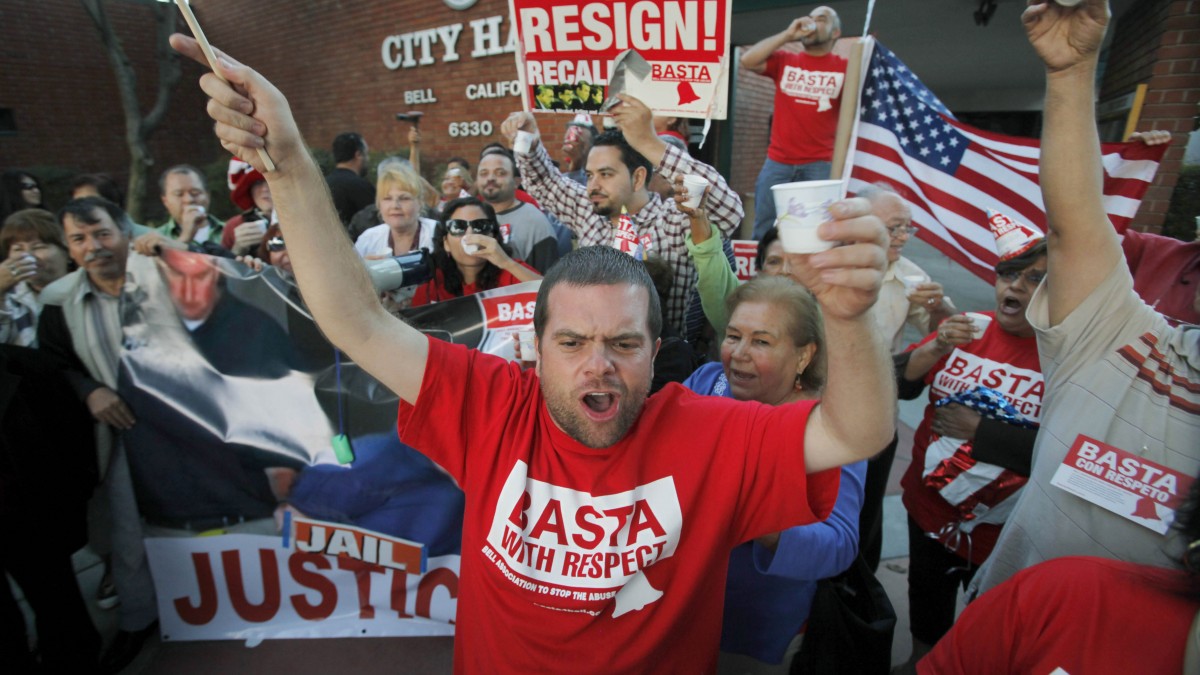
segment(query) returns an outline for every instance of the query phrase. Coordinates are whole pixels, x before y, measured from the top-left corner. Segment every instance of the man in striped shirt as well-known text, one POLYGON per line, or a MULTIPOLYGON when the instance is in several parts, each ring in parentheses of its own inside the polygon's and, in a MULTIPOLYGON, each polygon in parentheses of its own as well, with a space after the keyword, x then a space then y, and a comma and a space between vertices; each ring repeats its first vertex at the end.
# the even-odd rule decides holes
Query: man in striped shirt
MULTIPOLYGON (((647 189, 650 179, 656 171, 669 181, 682 174, 698 174, 709 180, 709 188, 701 206, 707 210, 710 223, 726 238, 742 223, 744 213, 741 199, 715 169, 664 143, 653 130, 651 111, 642 101, 622 94, 622 103, 611 110, 619 129, 606 131, 597 137, 586 161, 586 186, 574 182, 560 172, 543 145, 535 139, 528 153, 515 152, 526 189, 538 200, 544 210, 554 215, 576 234, 581 246, 612 245, 625 235, 646 255, 659 256, 671 266, 675 276, 664 307, 664 320, 681 333, 685 333, 684 322, 696 275, 684 242, 690 220, 672 202, 647 189), (624 210, 632 223, 632 232, 622 227, 621 218, 624 210)), ((520 130, 538 136, 538 127, 531 112, 512 113, 501 128, 511 141, 520 130)))

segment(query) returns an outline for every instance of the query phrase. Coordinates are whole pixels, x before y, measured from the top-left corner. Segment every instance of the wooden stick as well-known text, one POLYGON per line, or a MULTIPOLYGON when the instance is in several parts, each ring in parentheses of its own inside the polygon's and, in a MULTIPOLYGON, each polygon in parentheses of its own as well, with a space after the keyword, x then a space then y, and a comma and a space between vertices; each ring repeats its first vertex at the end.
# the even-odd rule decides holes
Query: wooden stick
POLYGON ((841 104, 831 169, 831 179, 842 180, 845 163, 851 150, 849 146, 854 123, 858 116, 861 74, 861 66, 865 45, 860 37, 852 45, 841 94, 841 104))
MULTIPOLYGON (((175 0, 189 27, 202 50, 214 74, 224 82, 228 82, 218 68, 216 56, 212 48, 189 5, 188 0, 175 0)), ((267 172, 274 171, 276 167, 265 148, 258 148, 257 152, 267 172)))

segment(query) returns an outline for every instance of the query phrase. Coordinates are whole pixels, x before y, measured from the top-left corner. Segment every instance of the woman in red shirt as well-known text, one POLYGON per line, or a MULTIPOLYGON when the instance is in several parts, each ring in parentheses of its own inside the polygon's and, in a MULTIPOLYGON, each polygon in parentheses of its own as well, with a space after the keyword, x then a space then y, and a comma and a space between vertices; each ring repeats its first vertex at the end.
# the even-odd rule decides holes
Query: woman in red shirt
POLYGON ((433 256, 435 271, 434 278, 417 289, 411 305, 418 306, 469 295, 485 290, 541 279, 537 272, 522 262, 511 257, 511 249, 500 241, 500 228, 492 206, 474 197, 464 197, 448 202, 443 211, 443 216, 435 231, 433 256))

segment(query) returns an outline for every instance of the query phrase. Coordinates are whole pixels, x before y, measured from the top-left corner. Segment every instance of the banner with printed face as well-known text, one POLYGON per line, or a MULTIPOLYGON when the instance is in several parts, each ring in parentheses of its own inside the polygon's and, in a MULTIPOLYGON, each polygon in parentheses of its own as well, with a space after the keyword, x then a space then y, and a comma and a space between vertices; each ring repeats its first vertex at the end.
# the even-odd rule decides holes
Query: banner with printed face
MULTIPOLYGON (((121 312, 121 348, 117 392, 132 410, 137 423, 122 435, 141 516, 151 526, 181 536, 147 540, 166 640, 452 634, 464 498, 458 486, 426 456, 399 441, 396 428, 398 397, 336 351, 317 328, 288 271, 270 266, 257 273, 231 260, 169 249, 156 258, 130 254, 121 312), (287 530, 296 551, 281 546, 281 539, 221 533, 230 523, 259 534, 275 531, 272 518, 285 500, 297 526, 287 530), (334 434, 344 434, 353 458, 340 465, 333 449, 334 434)), ((403 318, 433 337, 513 359, 515 332, 532 326, 538 281, 402 311, 403 318)))
POLYGON ((729 46, 731 0, 650 0, 607 2, 580 0, 509 0, 518 33, 518 64, 526 109, 538 112, 601 112, 616 93, 626 92, 643 101, 658 115, 697 118, 725 119, 732 65, 729 46))
POLYGON ((279 537, 232 534, 213 537, 151 538, 144 541, 155 582, 163 641, 243 639, 251 646, 269 638, 375 637, 453 635, 458 592, 459 555, 431 557, 425 572, 373 564, 349 557, 284 548, 279 537))

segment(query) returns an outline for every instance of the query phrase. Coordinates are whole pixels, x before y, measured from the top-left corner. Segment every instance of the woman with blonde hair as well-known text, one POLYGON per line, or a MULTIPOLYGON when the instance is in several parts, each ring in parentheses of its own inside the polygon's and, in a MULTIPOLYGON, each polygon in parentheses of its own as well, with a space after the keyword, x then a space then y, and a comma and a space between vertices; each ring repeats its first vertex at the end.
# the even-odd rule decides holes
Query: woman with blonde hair
POLYGON ((427 184, 410 165, 403 163, 391 163, 386 165, 381 164, 377 181, 376 204, 383 222, 363 232, 354 244, 360 256, 367 259, 383 256, 399 256, 421 248, 432 250, 434 229, 437 221, 419 216, 427 200, 427 184))
MULTIPOLYGON (((742 543, 732 551, 727 576, 718 673, 786 673, 801 645, 818 580, 839 574, 853 562, 857 554, 859 516, 866 462, 858 462, 842 467, 840 493, 829 517, 823 522, 792 528, 742 543)), ((778 406, 819 399, 825 378, 824 330, 821 310, 812 293, 786 276, 760 277, 736 288, 726 299, 727 322, 720 350, 720 361, 702 365, 682 384, 696 393, 778 406)))

